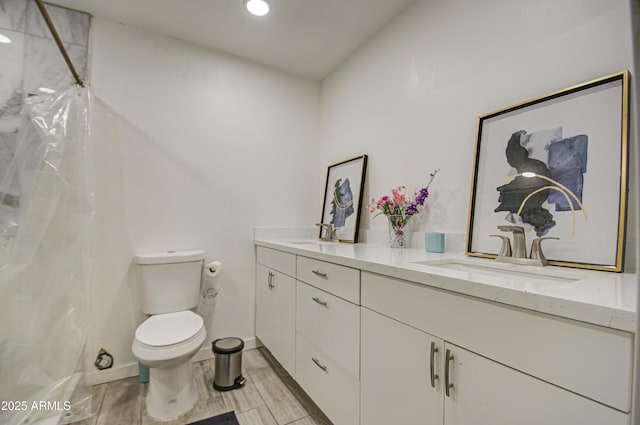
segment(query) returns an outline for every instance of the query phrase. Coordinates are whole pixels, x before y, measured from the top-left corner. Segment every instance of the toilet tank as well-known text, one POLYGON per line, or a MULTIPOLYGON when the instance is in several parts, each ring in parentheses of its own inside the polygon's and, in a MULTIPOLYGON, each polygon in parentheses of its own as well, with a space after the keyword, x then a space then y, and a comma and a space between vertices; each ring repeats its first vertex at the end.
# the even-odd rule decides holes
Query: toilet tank
POLYGON ((199 299, 200 286, 204 256, 204 250, 185 250, 183 251, 170 251, 136 255, 133 260, 135 261, 141 307, 142 312, 149 315, 187 310, 197 307, 199 299))

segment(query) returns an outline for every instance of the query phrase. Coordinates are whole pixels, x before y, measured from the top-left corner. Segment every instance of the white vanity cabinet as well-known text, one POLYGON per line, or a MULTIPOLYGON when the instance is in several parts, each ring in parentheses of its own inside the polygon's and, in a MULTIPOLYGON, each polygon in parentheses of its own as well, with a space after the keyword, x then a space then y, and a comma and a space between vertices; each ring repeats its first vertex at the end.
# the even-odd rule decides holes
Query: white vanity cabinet
POLYGON ((372 425, 393 423, 447 425, 491 424, 616 425, 629 424, 633 338, 631 334, 505 306, 443 291, 384 276, 362 272, 361 361, 361 424, 372 425))
MULTIPOLYGON (((556 316, 567 305, 563 297, 531 298, 552 305, 543 314, 529 299, 514 305, 498 302, 502 288, 484 283, 483 291, 496 293, 496 297, 479 298, 468 294, 470 281, 427 272, 418 276, 411 268, 403 269, 395 259, 386 265, 378 249, 359 249, 351 254, 352 258, 318 252, 307 254, 301 248, 279 251, 275 243, 269 248, 258 246, 257 289, 257 336, 335 425, 514 425, 630 425, 633 385, 634 334, 625 326, 606 327, 606 323, 622 318, 627 313, 621 309, 610 312, 598 309, 582 321, 556 316)), ((573 308, 584 309, 588 305, 574 303, 573 308)), ((529 298, 525 290, 519 297, 529 298)))
POLYGON ((360 270, 304 257, 298 256, 297 261, 296 342, 296 380, 335 425, 359 425, 360 369, 360 270))
POLYGON ((256 335, 286 370, 291 375, 295 377, 295 318, 296 284, 295 278, 296 262, 296 255, 262 247, 257 247, 256 306, 256 335))

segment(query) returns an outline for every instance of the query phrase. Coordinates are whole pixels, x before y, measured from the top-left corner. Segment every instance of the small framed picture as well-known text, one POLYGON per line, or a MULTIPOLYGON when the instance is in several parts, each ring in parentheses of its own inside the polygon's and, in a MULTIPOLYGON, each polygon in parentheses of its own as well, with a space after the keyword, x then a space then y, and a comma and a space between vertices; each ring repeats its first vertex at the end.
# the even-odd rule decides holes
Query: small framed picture
MULTIPOLYGON (((367 162, 367 155, 363 155, 328 166, 321 223, 331 224, 336 233, 336 237, 340 242, 357 243, 358 239, 360 216, 367 162)), ((329 237, 321 226, 318 237, 323 238, 329 237)))
POLYGON ((501 224, 523 226, 528 240, 549 238, 558 239, 545 245, 545 255, 551 265, 617 272, 623 271, 627 196, 629 109, 629 72, 623 71, 496 111, 479 117, 467 237, 467 255, 495 258, 501 243, 491 236, 501 224))

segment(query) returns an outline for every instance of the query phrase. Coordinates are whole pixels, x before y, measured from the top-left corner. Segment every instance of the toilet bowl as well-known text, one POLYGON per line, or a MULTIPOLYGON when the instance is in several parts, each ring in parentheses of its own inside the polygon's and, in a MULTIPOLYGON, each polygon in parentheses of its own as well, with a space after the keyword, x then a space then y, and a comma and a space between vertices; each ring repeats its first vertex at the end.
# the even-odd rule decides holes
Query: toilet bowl
POLYGON ((206 332, 202 318, 190 310, 152 315, 137 328, 132 346, 132 351, 137 360, 150 369, 149 386, 146 401, 147 411, 150 417, 156 420, 163 421, 172 420, 192 409, 197 401, 197 393, 193 379, 191 360, 204 343, 206 336, 206 332))

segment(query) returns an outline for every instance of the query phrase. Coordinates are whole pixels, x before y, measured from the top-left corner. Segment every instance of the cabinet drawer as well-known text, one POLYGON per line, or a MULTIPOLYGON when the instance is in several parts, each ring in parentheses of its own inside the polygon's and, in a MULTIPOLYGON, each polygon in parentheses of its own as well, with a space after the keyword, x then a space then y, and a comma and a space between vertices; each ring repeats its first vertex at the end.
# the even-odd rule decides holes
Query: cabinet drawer
POLYGON ((299 281, 297 281, 297 290, 296 330, 343 367, 356 378, 359 379, 360 337, 360 308, 356 305, 299 281))
POLYGON ((353 425, 359 423, 359 381, 300 334, 296 333, 296 380, 305 391, 327 416, 334 425, 353 425))
POLYGON ((297 261, 297 278, 302 281, 323 290, 356 304, 360 304, 360 270, 325 262, 304 257, 298 256, 297 261))
POLYGON ((295 277, 296 273, 296 255, 268 248, 257 246, 257 263, 264 265, 270 268, 281 272, 290 276, 295 277))
POLYGON ((629 412, 631 405, 633 350, 633 338, 632 334, 478 299, 363 271, 362 278, 362 305, 503 364, 625 412, 629 412))

